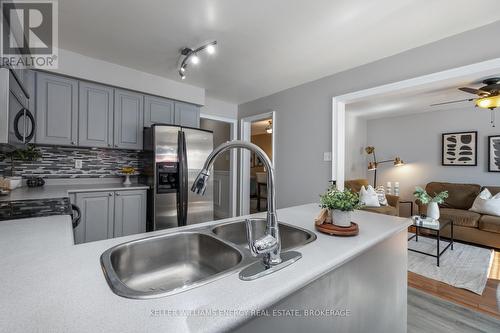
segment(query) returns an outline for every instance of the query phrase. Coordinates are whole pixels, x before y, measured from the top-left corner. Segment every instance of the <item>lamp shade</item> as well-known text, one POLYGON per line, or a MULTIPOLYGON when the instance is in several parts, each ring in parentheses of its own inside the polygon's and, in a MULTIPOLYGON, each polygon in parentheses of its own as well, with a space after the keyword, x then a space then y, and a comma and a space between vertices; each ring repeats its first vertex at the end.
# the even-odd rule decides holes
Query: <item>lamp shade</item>
POLYGON ((491 96, 480 98, 476 100, 476 106, 481 107, 479 108, 493 109, 499 107, 500 107, 500 95, 496 95, 498 96, 491 96))
POLYGON ((371 171, 376 170, 377 168, 377 163, 375 162, 369 162, 368 165, 368 170, 371 171))
POLYGON ((404 163, 401 159, 400 157, 396 157, 394 160, 394 166, 403 166, 404 164, 404 163))

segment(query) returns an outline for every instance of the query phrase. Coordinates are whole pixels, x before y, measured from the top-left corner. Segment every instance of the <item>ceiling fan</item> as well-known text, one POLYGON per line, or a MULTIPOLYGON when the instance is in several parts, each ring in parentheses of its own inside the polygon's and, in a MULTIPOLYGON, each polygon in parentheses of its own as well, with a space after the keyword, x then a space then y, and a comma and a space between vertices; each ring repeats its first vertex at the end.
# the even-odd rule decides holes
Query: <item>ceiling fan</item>
POLYGON ((466 102, 470 102, 474 101, 476 107, 478 107, 491 110, 491 122, 493 127, 495 127, 495 115, 493 111, 500 106, 500 77, 494 77, 492 78, 488 78, 483 81, 484 86, 478 89, 474 88, 466 87, 457 88, 461 91, 472 94, 476 95, 479 97, 459 100, 450 101, 439 103, 432 104, 429 106, 437 106, 455 103, 466 102))

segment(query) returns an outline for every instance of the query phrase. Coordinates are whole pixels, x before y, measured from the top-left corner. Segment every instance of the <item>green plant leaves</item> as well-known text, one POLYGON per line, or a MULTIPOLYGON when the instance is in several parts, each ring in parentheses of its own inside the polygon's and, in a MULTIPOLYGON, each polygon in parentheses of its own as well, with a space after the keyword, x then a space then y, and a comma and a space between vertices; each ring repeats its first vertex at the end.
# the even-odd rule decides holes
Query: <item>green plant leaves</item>
POLYGON ((333 185, 328 191, 320 196, 320 206, 323 208, 339 210, 344 211, 352 211, 361 208, 362 204, 360 203, 358 194, 347 189, 340 191, 333 185))

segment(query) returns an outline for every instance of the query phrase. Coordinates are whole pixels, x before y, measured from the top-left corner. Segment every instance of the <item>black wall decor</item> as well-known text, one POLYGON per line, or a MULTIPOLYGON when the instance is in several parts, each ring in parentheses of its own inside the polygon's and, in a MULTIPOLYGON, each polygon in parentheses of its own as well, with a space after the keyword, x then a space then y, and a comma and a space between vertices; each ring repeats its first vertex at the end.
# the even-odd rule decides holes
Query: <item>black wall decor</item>
POLYGON ((500 172, 500 135, 496 135, 498 136, 489 136, 488 139, 488 171, 491 172, 500 172))
POLYGON ((477 166, 477 131, 471 131, 470 132, 442 133, 442 166, 477 166))

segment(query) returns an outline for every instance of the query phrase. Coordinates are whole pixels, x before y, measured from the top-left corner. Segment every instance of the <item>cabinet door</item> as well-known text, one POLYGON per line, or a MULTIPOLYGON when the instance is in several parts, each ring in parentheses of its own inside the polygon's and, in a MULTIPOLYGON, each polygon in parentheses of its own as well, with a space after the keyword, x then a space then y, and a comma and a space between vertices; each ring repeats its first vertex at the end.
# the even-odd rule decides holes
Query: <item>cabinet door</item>
POLYGON ((175 102, 175 124, 177 125, 196 128, 199 128, 200 124, 200 108, 196 105, 179 102, 175 102))
POLYGON ((79 226, 74 230, 75 238, 75 244, 101 240, 113 237, 114 196, 114 192, 89 192, 87 193, 76 193, 76 203, 81 211, 81 220, 79 226))
POLYGON ((115 89, 114 122, 114 146, 118 148, 139 150, 143 150, 143 132, 144 120, 143 99, 143 95, 128 91, 115 89))
POLYGON ((68 145, 77 145, 78 109, 78 81, 73 79, 42 73, 36 73, 36 118, 37 122, 36 129, 36 143, 41 144, 68 145))
POLYGON ((145 96, 145 111, 144 126, 149 127, 153 124, 174 124, 174 102, 170 100, 164 98, 160 98, 151 96, 145 96))
POLYGON ((115 192, 115 207, 114 230, 114 237, 117 237, 129 235, 146 232, 146 190, 132 190, 128 191, 119 191, 115 192))
POLYGON ((113 141, 113 88, 97 84, 85 82, 79 82, 79 145, 91 147, 112 147, 113 141))

